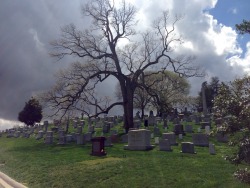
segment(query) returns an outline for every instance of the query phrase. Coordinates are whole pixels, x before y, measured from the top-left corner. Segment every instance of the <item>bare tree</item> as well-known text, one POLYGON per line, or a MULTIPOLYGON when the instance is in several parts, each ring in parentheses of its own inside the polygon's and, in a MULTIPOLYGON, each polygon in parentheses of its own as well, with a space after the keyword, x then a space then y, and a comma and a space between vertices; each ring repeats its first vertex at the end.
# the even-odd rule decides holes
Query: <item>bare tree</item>
POLYGON ((83 31, 77 30, 75 26, 71 24, 63 28, 61 38, 51 43, 55 50, 50 54, 60 59, 66 56, 73 56, 79 59, 80 63, 75 63, 70 71, 66 71, 62 73, 58 86, 48 93, 48 99, 52 106, 60 111, 66 111, 71 108, 82 110, 83 105, 87 104, 92 105, 96 104, 94 100, 95 96, 94 90, 95 86, 110 77, 112 77, 118 81, 121 89, 122 96, 122 100, 114 103, 109 104, 109 102, 100 101, 97 104, 104 104, 104 108, 98 105, 99 110, 97 115, 102 113, 106 113, 112 108, 117 105, 123 105, 124 113, 124 126, 127 131, 133 126, 133 99, 136 88, 144 88, 148 90, 148 86, 144 84, 145 76, 144 72, 150 69, 160 72, 170 69, 184 76, 200 76, 198 72, 198 68, 193 65, 191 58, 182 56, 181 58, 173 55, 173 45, 182 42, 179 37, 175 35, 175 24, 180 18, 176 18, 172 24, 168 23, 169 16, 168 12, 163 12, 162 16, 154 22, 150 31, 136 33, 136 8, 124 1, 120 4, 116 6, 115 1, 105 0, 94 0, 82 7, 83 14, 92 20, 92 24, 90 28, 83 31), (125 46, 120 45, 121 39, 129 41, 125 46))

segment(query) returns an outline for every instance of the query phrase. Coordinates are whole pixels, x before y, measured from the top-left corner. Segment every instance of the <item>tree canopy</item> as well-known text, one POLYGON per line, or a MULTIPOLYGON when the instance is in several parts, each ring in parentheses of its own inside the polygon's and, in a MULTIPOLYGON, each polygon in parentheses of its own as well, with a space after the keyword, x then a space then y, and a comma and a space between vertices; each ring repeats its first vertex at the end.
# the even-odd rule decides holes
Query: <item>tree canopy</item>
POLYGON ((18 113, 18 119, 19 121, 24 123, 29 126, 33 126, 36 123, 40 122, 43 116, 42 115, 42 107, 37 99, 33 98, 32 98, 27 102, 26 102, 24 107, 22 111, 18 113))
POLYGON ((238 24, 236 24, 236 30, 239 31, 240 34, 250 34, 250 21, 245 20, 243 19, 242 23, 238 24))

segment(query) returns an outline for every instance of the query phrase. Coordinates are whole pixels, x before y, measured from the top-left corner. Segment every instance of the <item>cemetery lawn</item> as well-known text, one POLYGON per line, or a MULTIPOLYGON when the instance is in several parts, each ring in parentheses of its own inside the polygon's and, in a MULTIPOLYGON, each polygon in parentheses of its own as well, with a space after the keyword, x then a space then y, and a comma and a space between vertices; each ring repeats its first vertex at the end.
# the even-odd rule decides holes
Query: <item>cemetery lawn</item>
MULTIPOLYGON (((172 187, 216 187, 239 188, 250 187, 245 184, 238 182, 232 175, 237 167, 224 160, 223 156, 230 151, 226 144, 220 143, 216 143, 216 155, 210 155, 207 147, 195 147, 197 154, 184 154, 180 153, 180 146, 172 146, 174 152, 159 151, 158 145, 151 151, 130 151, 122 149, 124 144, 120 143, 114 144, 113 147, 106 147, 107 156, 101 157, 91 156, 91 143, 81 146, 73 143, 62 146, 56 144, 50 145, 45 145, 42 140, 35 140, 34 135, 30 138, 7 138, 3 135, 0 139, 0 170, 21 183, 31 188, 70 187, 78 188, 83 187, 172 187)), ((185 140, 190 140, 192 136, 186 135, 185 140)))

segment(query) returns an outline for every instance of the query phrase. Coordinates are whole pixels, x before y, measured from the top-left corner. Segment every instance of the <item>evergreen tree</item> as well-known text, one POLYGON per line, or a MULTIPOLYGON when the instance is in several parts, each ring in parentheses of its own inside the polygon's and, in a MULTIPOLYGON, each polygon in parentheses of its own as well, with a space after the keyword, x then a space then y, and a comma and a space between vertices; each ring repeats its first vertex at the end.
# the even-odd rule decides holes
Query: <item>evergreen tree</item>
POLYGON ((40 122, 42 118, 42 106, 40 105, 38 100, 32 97, 28 102, 27 101, 24 108, 20 113, 19 111, 18 119, 19 121, 24 123, 29 126, 35 126, 33 125, 37 122, 40 122))

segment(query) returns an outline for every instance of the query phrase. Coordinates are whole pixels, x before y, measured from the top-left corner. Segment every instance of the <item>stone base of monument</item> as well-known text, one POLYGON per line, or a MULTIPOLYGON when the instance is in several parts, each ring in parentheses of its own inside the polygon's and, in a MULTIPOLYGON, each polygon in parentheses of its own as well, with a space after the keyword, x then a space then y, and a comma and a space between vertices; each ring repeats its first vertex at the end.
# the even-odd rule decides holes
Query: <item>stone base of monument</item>
POLYGON ((126 150, 150 150, 154 148, 155 146, 150 143, 151 136, 151 132, 149 130, 143 129, 139 129, 137 130, 130 130, 128 133, 128 145, 125 145, 124 148, 126 150))

